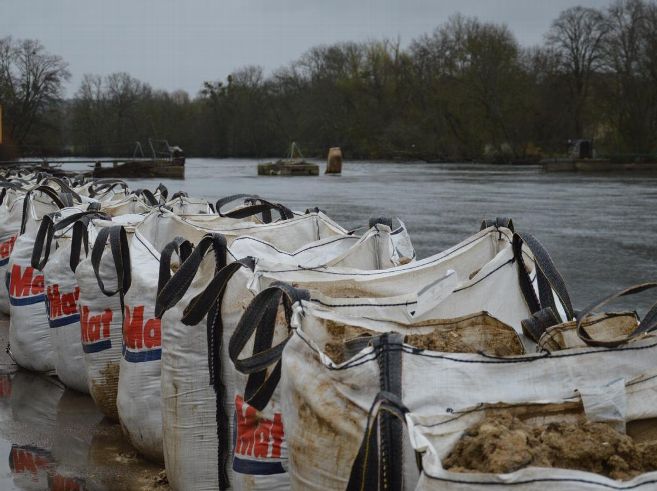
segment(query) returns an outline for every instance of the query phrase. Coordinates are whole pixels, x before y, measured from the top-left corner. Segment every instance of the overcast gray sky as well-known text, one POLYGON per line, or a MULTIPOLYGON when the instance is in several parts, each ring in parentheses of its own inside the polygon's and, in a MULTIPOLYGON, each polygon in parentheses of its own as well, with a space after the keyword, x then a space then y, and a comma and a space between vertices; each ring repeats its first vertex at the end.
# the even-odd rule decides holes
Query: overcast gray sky
POLYGON ((524 46, 540 43, 550 23, 562 9, 577 5, 604 7, 610 3, 606 0, 183 0, 0 0, 0 37, 39 38, 49 51, 61 55, 69 64, 73 77, 68 91, 70 96, 76 91, 83 73, 106 74, 117 71, 125 71, 157 88, 170 90, 183 89, 195 96, 203 80, 224 79, 233 69, 250 64, 263 65, 268 72, 292 61, 312 46, 340 41, 397 38, 405 45, 420 34, 429 32, 457 12, 478 17, 482 20, 506 23, 524 46))

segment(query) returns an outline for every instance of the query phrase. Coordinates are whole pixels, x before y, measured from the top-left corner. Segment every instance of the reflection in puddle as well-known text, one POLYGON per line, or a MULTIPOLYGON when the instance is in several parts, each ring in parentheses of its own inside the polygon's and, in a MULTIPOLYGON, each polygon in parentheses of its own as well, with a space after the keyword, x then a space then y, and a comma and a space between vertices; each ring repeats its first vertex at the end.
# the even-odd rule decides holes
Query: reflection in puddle
POLYGON ((150 463, 139 457, 123 435, 119 425, 103 418, 89 396, 65 388, 56 377, 33 373, 20 370, 6 374, 8 364, 2 363, 0 378, 0 490, 41 490, 64 491, 101 490, 164 490, 168 488, 162 475, 162 466, 150 463))
POLYGON ((11 396, 11 376, 8 374, 0 374, 0 398, 5 398, 11 396))
POLYGON ((13 480, 15 485, 20 489, 33 489, 57 491, 80 491, 85 489, 83 480, 67 477, 60 474, 53 468, 55 464, 54 460, 50 452, 31 446, 22 446, 12 445, 9 458, 9 467, 14 477, 13 480))

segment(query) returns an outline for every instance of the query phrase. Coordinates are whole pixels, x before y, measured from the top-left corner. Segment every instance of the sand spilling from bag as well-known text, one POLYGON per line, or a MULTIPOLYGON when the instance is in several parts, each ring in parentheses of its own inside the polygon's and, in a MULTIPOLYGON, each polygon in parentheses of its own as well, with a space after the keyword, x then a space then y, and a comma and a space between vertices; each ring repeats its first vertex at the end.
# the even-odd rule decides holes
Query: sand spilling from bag
POLYGON ((579 470, 591 472, 619 480, 627 480, 647 472, 657 470, 657 442, 636 442, 630 437, 603 423, 593 423, 582 418, 575 422, 563 422, 532 426, 509 414, 502 413, 487 416, 484 420, 466 432, 443 462, 443 467, 450 471, 467 473, 476 472, 501 474, 513 472, 525 467, 534 466, 579 470))
MULTIPOLYGON (((428 332, 417 334, 407 334, 404 339, 405 343, 416 348, 439 352, 456 353, 483 353, 493 356, 505 356, 520 355, 525 353, 521 340, 513 329, 487 314, 477 314, 455 319, 423 322, 411 325, 412 329, 421 329, 428 332)), ((353 339, 381 334, 363 328, 327 321, 326 327, 329 334, 334 340, 325 344, 324 352, 336 363, 341 363, 349 358, 349 351, 346 344, 353 339)))

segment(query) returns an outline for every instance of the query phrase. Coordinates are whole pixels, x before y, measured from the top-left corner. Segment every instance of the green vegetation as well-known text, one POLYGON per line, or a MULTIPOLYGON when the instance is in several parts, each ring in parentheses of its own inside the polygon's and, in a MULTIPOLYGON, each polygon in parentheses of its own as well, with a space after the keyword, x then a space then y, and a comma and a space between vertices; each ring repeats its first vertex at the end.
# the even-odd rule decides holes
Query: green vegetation
POLYGON ((117 155, 131 153, 135 140, 145 141, 148 136, 166 137, 194 156, 284 156, 291 140, 299 143, 306 155, 324 156, 329 146, 341 146, 347 158, 485 159, 495 161, 528 160, 565 153, 569 138, 594 138, 599 153, 611 155, 657 153, 657 2, 653 0, 617 0, 604 10, 576 7, 563 11, 553 23, 542 46, 521 47, 507 27, 457 15, 404 48, 390 40, 314 47, 290 65, 266 75, 260 67, 243 67, 220 81, 204 82, 193 99, 186 92, 160 92, 122 72, 103 77, 87 74, 72 100, 61 100, 61 89, 68 76, 67 65, 58 57, 49 54, 35 41, 0 40, 0 103, 4 107, 5 135, 26 154, 69 152, 84 155, 117 155), (49 70, 30 76, 29 56, 33 65, 45 65, 49 70))

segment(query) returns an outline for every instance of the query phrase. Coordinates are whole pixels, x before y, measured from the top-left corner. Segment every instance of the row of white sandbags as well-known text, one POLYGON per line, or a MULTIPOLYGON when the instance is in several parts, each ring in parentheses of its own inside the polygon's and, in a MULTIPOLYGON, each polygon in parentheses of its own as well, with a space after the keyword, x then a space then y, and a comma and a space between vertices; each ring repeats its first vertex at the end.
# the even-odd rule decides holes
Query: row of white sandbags
MULTIPOLYGON (((383 319, 377 314, 367 315, 362 308, 346 305, 351 300, 334 298, 319 304, 294 291, 292 299, 301 298, 292 306, 292 334, 279 360, 282 364, 279 385, 266 408, 278 408, 285 425, 292 489, 379 489, 385 487, 379 476, 388 475, 387 489, 414 489, 420 475, 413 452, 419 452, 425 469, 417 489, 483 489, 504 484, 522 489, 544 489, 557 481, 570 489, 604 489, 649 488, 657 477, 655 473, 646 473, 627 483, 575 470, 527 468, 506 476, 444 471, 440 463, 470 426, 483 418, 486 408, 511 410, 526 417, 550 415, 549 421, 572 421, 575 415, 597 422, 622 423, 645 421, 657 417, 655 366, 657 339, 649 332, 655 328, 655 309, 640 322, 633 313, 600 315, 588 322, 584 312, 579 315, 580 326, 605 346, 589 346, 577 333, 577 321, 551 326, 551 335, 562 342, 549 350, 497 356, 486 350, 486 338, 480 340, 482 353, 463 353, 417 348, 407 336, 427 334, 429 329, 447 328, 456 333, 471 328, 472 317, 426 322, 403 322, 406 309, 398 306, 395 314, 383 319), (337 324, 374 332, 371 339, 355 339, 345 342, 345 359, 334 360, 335 350, 326 349, 337 324), (394 429, 387 434, 370 423, 380 407, 368 418, 368 411, 381 391, 398 400, 398 406, 381 411, 394 429), (402 437, 401 424, 389 420, 401 406, 405 411, 400 418, 409 420, 410 441, 402 437), (362 460, 353 466, 360 447, 376 457, 369 470, 362 460)), ((489 324, 489 331, 513 344, 513 335, 506 335, 479 313, 476 324, 489 324)), ((277 290, 273 288, 256 301, 262 305, 277 290)), ((249 311, 242 327, 249 329, 247 320, 257 314, 249 311)), ((252 361, 236 357, 243 368, 252 361)), ((257 325, 256 333, 268 327, 265 323, 257 325)))
MULTIPOLYGON (((386 298, 341 298, 310 292, 307 299, 298 290, 290 294, 292 335, 278 358, 267 343, 254 352, 249 349, 234 354, 235 366, 251 378, 262 377, 265 370, 281 362, 280 380, 264 407, 263 418, 279 412, 285 427, 292 489, 416 489, 428 489, 474 489, 505 485, 521 489, 542 489, 554 482, 572 489, 602 489, 651 488, 657 475, 649 472, 627 482, 576 470, 527 468, 506 476, 444 471, 440 463, 471 424, 483 418, 485 406, 509 406, 523 414, 541 413, 544 406, 565 407, 559 415, 566 421, 571 418, 573 402, 588 421, 602 421, 614 424, 649 420, 656 417, 655 341, 655 307, 639 322, 635 313, 602 314, 593 319, 580 312, 577 320, 550 326, 538 340, 540 349, 499 356, 489 353, 485 336, 479 340, 482 354, 423 350, 406 341, 408 335, 427 334, 431 328, 449 328, 454 334, 470 327, 457 308, 464 301, 479 301, 471 308, 491 311, 517 332, 527 348, 529 340, 507 314, 523 302, 503 273, 509 263, 501 260, 495 268, 486 268, 449 291, 431 314, 409 313, 408 303, 398 296, 386 298), (396 397, 406 412, 412 439, 402 439, 401 426, 390 420, 395 408, 384 407, 385 426, 368 425, 368 411, 380 391, 396 397), (365 329, 375 337, 363 340, 356 337, 344 343, 345 360, 332 360, 335 349, 327 350, 328 342, 334 342, 335 325, 365 329), (353 465, 360 450, 376 457, 368 470, 363 460, 353 465), (414 451, 421 453, 424 471, 421 475, 414 459, 414 451), (487 294, 478 298, 478 288, 487 294)), ((277 289, 265 290, 235 332, 240 348, 249 333, 274 331, 276 324, 259 321, 273 315, 261 312, 277 289)), ((514 345, 512 336, 493 330, 494 325, 479 314, 478 324, 490 324, 488 331, 514 345)), ((266 272, 266 283, 283 276, 266 272)), ((285 277, 303 287, 297 278, 285 277)))
MULTIPOLYGON (((250 219, 203 215, 179 215, 161 208, 144 218, 138 215, 123 215, 113 221, 88 215, 72 222, 81 211, 75 208, 61 210, 52 216, 39 214, 39 209, 29 215, 36 224, 18 239, 26 245, 17 249, 25 252, 13 258, 17 265, 22 258, 43 268, 52 300, 48 302, 49 324, 56 328, 54 337, 43 320, 43 304, 25 303, 31 307, 13 312, 16 320, 24 313, 33 317, 19 337, 31 338, 24 345, 38 349, 16 356, 19 364, 35 369, 49 369, 43 365, 35 365, 55 353, 62 363, 56 369, 66 384, 79 390, 85 388, 84 372, 91 393, 101 409, 110 416, 117 416, 114 402, 118 377, 118 415, 138 449, 156 460, 162 453, 159 407, 159 364, 161 327, 158 320, 152 318, 160 268, 159 254, 173 238, 174 249, 183 244, 177 234, 193 240, 213 230, 233 238, 246 234, 253 237, 241 241, 234 253, 277 258, 284 262, 315 264, 322 259, 375 268, 413 259, 414 253, 403 227, 393 232, 385 226, 374 229, 360 239, 349 233, 320 213, 310 213, 276 224, 266 225, 250 219), (29 254, 29 245, 33 246, 40 229, 58 248, 49 258, 41 245, 37 254, 29 254), (54 350, 48 350, 48 336, 60 340, 52 343, 54 350), (67 302, 78 301, 77 315, 67 302), (111 226, 118 221, 127 226, 119 230, 111 226), (86 257, 80 260, 81 244, 85 245, 86 257), (62 228, 57 226, 65 216, 71 216, 62 228), (124 316, 123 340, 118 329, 124 316), (125 245, 129 243, 130 253, 125 257, 125 245), (82 358, 87 370, 79 370, 82 358), (304 249, 298 246, 312 244, 304 249)), ((49 204, 48 197, 34 202, 49 204)), ((234 215, 245 216, 244 207, 234 215)), ((15 321, 13 333, 21 323, 15 321)))
MULTIPOLYGON (((528 267, 533 267, 531 250, 514 251, 509 220, 488 227, 449 250, 416 263, 363 268, 356 262, 325 263, 316 260, 314 266, 288 265, 262 256, 254 261, 238 261, 241 255, 229 259, 226 266, 212 278, 214 269, 203 263, 210 260, 204 250, 197 249, 183 264, 159 296, 158 314, 167 326, 166 335, 174 337, 180 350, 163 352, 162 387, 164 395, 165 457, 169 479, 175 489, 183 489, 186 483, 195 489, 211 489, 230 481, 239 488, 289 488, 287 445, 277 394, 270 395, 267 407, 260 408, 249 392, 263 384, 262 372, 257 381, 240 373, 232 364, 239 352, 253 353, 253 338, 231 354, 229 346, 238 321, 249 301, 272 281, 283 280, 314 290, 313 300, 323 305, 326 296, 343 296, 338 303, 342 307, 352 306, 354 315, 385 319, 393 312, 407 321, 439 318, 486 309, 520 330, 520 321, 532 314, 518 280, 518 261, 514 261, 514 254, 523 254, 528 267), (216 429, 218 438, 197 452, 191 443, 216 429), (205 319, 207 329, 185 327, 205 319), (209 352, 208 374, 198 379, 198 366, 205 370, 209 352), (209 460, 217 450, 218 462, 209 460), (207 385, 211 380, 215 393, 207 385)), ((270 345, 288 338, 288 330, 284 315, 279 312, 277 329, 262 339, 270 345)), ((280 368, 275 362, 268 365, 275 377, 280 368)), ((535 273, 527 281, 536 283, 535 273)))
MULTIPOLYGON (((445 322, 445 318, 476 308, 482 305, 504 320, 512 327, 526 348, 533 347, 532 340, 526 338, 521 330, 520 322, 523 318, 549 307, 553 307, 553 315, 567 321, 574 316, 561 284, 555 283, 544 253, 530 237, 528 248, 518 236, 514 238, 510 230, 500 226, 494 226, 448 251, 420 263, 399 267, 390 272, 366 272, 339 268, 334 266, 358 266, 358 264, 327 264, 317 260, 304 268, 299 265, 285 266, 275 259, 271 261, 255 249, 249 249, 259 259, 232 263, 235 259, 244 257, 236 248, 236 255, 232 257, 222 245, 227 240, 214 236, 202 240, 196 254, 192 254, 179 270, 180 275, 185 271, 183 281, 172 281, 173 296, 165 287, 161 299, 160 312, 174 305, 171 322, 166 321, 170 313, 165 314, 164 325, 174 327, 164 329, 162 368, 162 392, 165 396, 164 403, 164 447, 169 478, 176 489, 214 487, 223 480, 219 478, 222 468, 220 462, 230 460, 235 473, 233 482, 237 487, 254 488, 290 487, 290 482, 286 471, 290 470, 293 485, 297 488, 315 487, 329 489, 343 489, 349 476, 350 462, 356 457, 360 435, 364 430, 368 406, 381 384, 383 367, 380 359, 390 350, 374 349, 374 342, 367 346, 376 353, 369 361, 361 357, 351 364, 347 361, 345 371, 351 370, 347 376, 351 390, 358 386, 358 381, 363 379, 358 370, 359 365, 375 359, 379 371, 372 378, 371 368, 362 382, 368 386, 353 394, 346 390, 348 405, 348 420, 357 421, 358 430, 345 431, 344 421, 340 419, 340 406, 327 406, 327 411, 323 412, 322 400, 331 396, 330 389, 336 383, 331 377, 319 388, 329 388, 329 395, 324 394, 315 387, 325 376, 325 370, 330 376, 340 371, 335 368, 327 370, 332 362, 329 355, 322 352, 326 334, 318 334, 317 329, 306 329, 313 334, 307 337, 298 345, 305 349, 313 342, 319 347, 317 353, 326 366, 318 366, 311 363, 311 350, 303 354, 301 366, 298 362, 299 353, 292 349, 293 342, 286 345, 282 361, 281 390, 276 383, 276 369, 263 373, 263 367, 277 367, 280 360, 280 352, 276 349, 266 357, 251 356, 253 364, 241 359, 240 351, 252 355, 255 347, 256 353, 287 338, 288 328, 281 311, 278 326, 270 328, 272 336, 265 334, 257 348, 245 341, 249 338, 243 333, 234 343, 224 342, 224 346, 234 344, 233 353, 216 342, 223 337, 230 340, 230 335, 235 329, 239 315, 250 298, 273 281, 283 279, 295 282, 296 286, 313 287, 312 302, 302 309, 304 319, 307 312, 311 312, 310 318, 318 314, 311 310, 318 305, 329 312, 330 327, 327 332, 334 328, 337 320, 352 326, 364 325, 371 330, 409 332, 413 329, 422 329, 437 318, 445 322), (231 416, 232 409, 222 401, 234 395, 237 403, 235 436, 237 443, 234 452, 228 439, 227 425, 221 425, 221 416, 231 416), (188 323, 198 322, 209 310, 215 313, 207 330, 190 331, 179 321, 185 316, 188 323), (208 352, 206 332, 210 334, 211 349, 210 366, 207 379, 200 379, 208 367, 201 364, 208 352), (302 391, 286 393, 287 384, 297 384, 299 380, 308 381, 301 383, 302 391), (206 292, 193 302, 192 308, 186 314, 182 308, 199 292, 206 292), (217 298, 221 298, 222 311, 217 319, 216 309, 209 308, 217 298), (222 261, 216 253, 218 248, 228 260, 223 262, 235 264, 222 269, 222 261), (206 385, 212 374, 217 394, 210 391, 206 385), (243 380, 222 388, 223 378, 243 380), (535 266, 534 249, 538 251, 543 265, 535 266), (442 263, 443 269, 427 269, 425 262, 433 265, 442 263), (208 457, 214 455, 215 447, 218 453, 216 467, 208 457), (180 336, 170 343, 166 342, 168 333, 180 336), (331 445, 317 445, 328 435, 331 445), (533 286, 535 293, 528 292, 526 282, 533 286), (211 430, 219 430, 218 439, 214 439, 211 430), (359 407, 360 413, 352 418, 355 407, 359 407), (203 370, 192 362, 199 359, 203 370), (171 425, 166 419, 168 409, 173 411, 169 414, 171 425), (249 379, 253 380, 251 392, 249 396, 249 379), (369 394, 360 399, 356 396, 360 393, 369 394), (233 297, 239 301, 235 303, 226 300, 233 297), (347 463, 335 456, 342 457, 347 456, 347 463), (253 274, 258 266, 260 275, 253 274), (219 269, 217 276, 212 280, 213 274, 219 269), (542 266, 547 273, 541 276, 542 266), (241 306, 232 312, 230 307, 241 306), (329 424, 312 424, 318 421, 329 424), (176 302, 185 296, 184 302, 176 302), (280 411, 275 410, 277 405, 281 407, 280 411), (273 394, 265 394, 268 389, 273 394), (292 368, 287 371, 288 363, 292 368), (216 336, 217 332, 225 336, 216 336), (545 288, 546 282, 550 288, 545 288)), ((440 404, 452 404, 446 408, 454 411, 453 405, 465 412, 473 400, 483 404, 487 396, 479 394, 477 387, 473 390, 466 384, 481 374, 476 371, 472 372, 469 368, 481 364, 488 369, 492 357, 484 355, 479 362, 470 360, 471 355, 463 355, 468 361, 458 361, 466 368, 446 382, 452 391, 438 390, 424 390, 424 398, 430 400, 440 410, 440 404)), ((592 376, 586 381, 587 370, 583 368, 578 371, 565 364, 566 370, 575 380, 562 377, 548 397, 556 398, 555 393, 570 393, 575 387, 587 394, 587 398, 600 406, 598 398, 590 396, 586 384, 592 385, 600 392, 599 380, 592 376)), ((459 475, 436 479, 442 487, 446 482, 456 486, 463 481, 470 486, 478 483, 500 485, 500 476, 468 476, 459 475)), ((393 351, 410 353, 431 359, 433 354, 410 346, 405 348, 397 342, 393 351)), ((505 394, 508 404, 527 402, 527 393, 520 390, 513 398, 505 394)), ((603 365, 608 360, 613 365, 613 357, 602 348, 594 365, 603 365)), ((486 379, 482 385, 489 388, 493 395, 500 388, 494 383, 499 378, 491 376, 492 380, 486 379)), ((421 376, 411 370, 411 375, 399 386, 408 387, 421 376)), ((405 479, 406 487, 412 487, 417 478, 417 471, 412 467, 412 473, 405 479)), ((299 328, 303 321, 296 319, 293 340, 298 336, 303 339, 305 331, 299 328)), ((517 359, 500 360, 499 365, 509 367, 522 366, 517 359)), ((544 369, 534 372, 535 383, 543 383, 544 373, 544 369)), ((264 316, 265 307, 269 307, 271 300, 252 309, 264 316)), ((543 359, 528 356, 526 361, 538 366, 543 359)), ((312 258, 314 248, 304 248, 300 257, 304 254, 312 258)), ((651 480, 642 476, 640 486, 650 485, 651 480)), ((626 353, 617 363, 628 363, 626 353)), ((339 390, 338 400, 344 400, 346 395, 339 390)), ((592 482, 598 486, 600 477, 596 476, 592 482)), ((167 275, 163 275, 160 282, 164 286, 167 275)), ((254 242, 259 248, 266 247, 260 242, 254 242)), ((570 353, 563 354, 565 359, 575 355, 570 353)), ((353 352, 357 348, 357 344, 348 348, 353 352)), ((429 485, 437 485, 435 476, 429 485)), ((633 412, 627 417, 636 418, 637 414, 633 412)), ((541 479, 536 479, 536 483, 546 483, 541 479)), ((244 325, 259 323, 252 320, 244 325)), ((446 357, 438 353, 434 358, 446 357)), ((459 358, 450 354, 449 359, 459 358)), ((342 258, 350 258, 348 252, 342 258)), ((646 367, 638 366, 639 372, 646 367)), ((382 269, 380 264, 373 269, 382 269)), ((396 469, 387 469, 388 474, 396 469)), ((411 407, 415 414, 417 407, 411 407)), ((634 338, 627 341, 635 342, 634 338)))
MULTIPOLYGON (((371 406, 380 390, 394 394, 412 413, 410 422, 424 416, 438 422, 485 404, 530 405, 567 402, 578 396, 589 420, 637 421, 656 417, 654 364, 656 308, 639 323, 636 313, 604 314, 592 319, 580 314, 578 325, 564 284, 544 248, 529 234, 514 234, 510 222, 497 222, 449 250, 425 260, 384 271, 368 271, 328 266, 305 268, 275 264, 264 258, 230 264, 209 281, 201 295, 164 315, 170 325, 182 320, 173 331, 187 347, 183 357, 173 352, 173 360, 203 358, 207 349, 205 332, 191 338, 193 332, 181 324, 197 324, 209 311, 210 375, 216 394, 206 389, 207 379, 196 385, 189 377, 194 368, 163 360, 164 417, 179 427, 165 427, 165 454, 169 478, 174 488, 209 489, 225 483, 225 470, 238 489, 352 489, 415 487, 419 474, 412 457, 413 448, 397 439, 376 457, 379 461, 397 464, 369 470, 369 481, 348 480, 365 468, 354 465, 371 406), (482 354, 455 354, 417 348, 387 333, 426 334, 431 328, 471 329, 474 322, 482 354), (179 445, 208 432, 218 427, 218 472, 191 447, 179 445), (336 364, 324 348, 343 329, 364 329, 377 336, 343 342, 347 359, 336 364), (518 349, 513 355, 491 356, 481 325, 518 349), (381 473, 398 476, 394 482, 371 481, 381 473), (247 299, 258 294, 239 321, 247 299), (217 315, 215 301, 222 303, 217 315)), ((420 489, 499 485, 507 481, 505 476, 437 473, 422 478, 420 489)), ((557 480, 583 489, 627 486, 604 477, 568 470, 557 470, 557 480)), ((175 303, 175 293, 191 281, 198 262, 189 257, 160 296, 162 310, 175 303)), ((533 489, 546 485, 555 471, 529 469, 511 477, 507 482, 533 489)), ((457 433, 433 449, 418 437, 411 442, 435 470, 457 433)), ((627 484, 645 487, 655 482, 655 474, 646 474, 627 484)))

